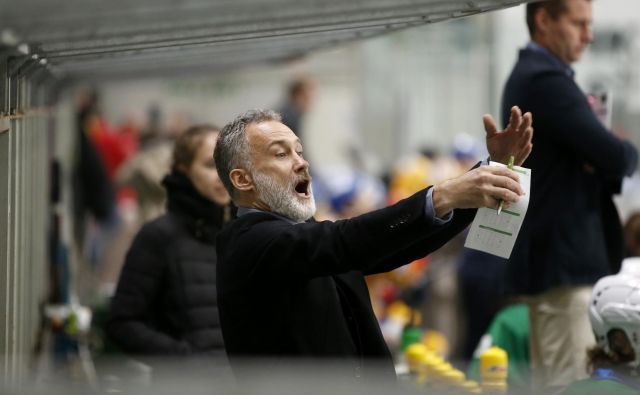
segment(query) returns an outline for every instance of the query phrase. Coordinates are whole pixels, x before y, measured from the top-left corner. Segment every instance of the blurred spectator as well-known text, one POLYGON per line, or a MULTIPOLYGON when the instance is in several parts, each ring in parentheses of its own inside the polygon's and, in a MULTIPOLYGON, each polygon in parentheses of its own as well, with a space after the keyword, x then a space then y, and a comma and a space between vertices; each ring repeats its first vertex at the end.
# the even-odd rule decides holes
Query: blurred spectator
POLYGON ((160 108, 156 105, 151 105, 148 110, 147 125, 140 132, 140 142, 139 151, 119 169, 117 176, 118 183, 122 186, 130 187, 137 202, 137 219, 140 224, 156 218, 164 212, 166 193, 161 183, 162 179, 170 170, 173 141, 167 137, 162 128, 162 117, 160 108))
POLYGON ((90 139, 98 151, 108 173, 110 180, 114 180, 115 174, 121 164, 134 154, 137 149, 138 141, 138 130, 129 119, 122 127, 116 128, 109 124, 102 114, 99 105, 99 98, 97 92, 93 91, 86 96, 83 100, 86 104, 82 111, 82 126, 85 133, 90 139))
POLYGON ((302 123, 303 117, 310 108, 312 103, 315 86, 312 80, 308 78, 299 78, 289 83, 287 90, 287 97, 285 101, 278 110, 282 118, 282 122, 286 125, 304 142, 302 127, 302 123))
POLYGON ((417 191, 430 185, 434 180, 432 173, 432 160, 424 155, 417 155, 413 156, 407 156, 396 165, 391 176, 389 191, 389 203, 392 204, 411 195, 417 191))
POLYGON ((73 167, 73 194, 74 228, 75 238, 80 250, 84 250, 87 230, 86 214, 90 213, 93 218, 103 225, 113 224, 116 220, 115 213, 115 196, 114 187, 110 179, 104 162, 99 152, 90 137, 92 123, 98 115, 98 95, 96 91, 83 91, 80 95, 79 109, 77 115, 77 125, 78 147, 76 153, 76 157, 73 167))
POLYGON ((462 169, 461 172, 465 171, 472 167, 478 161, 487 157, 487 153, 482 141, 466 133, 459 133, 454 139, 451 154, 459 163, 462 169))
POLYGON ((154 366, 159 362, 150 358, 163 356, 204 358, 201 373, 211 374, 213 365, 225 366, 224 347, 219 323, 216 293, 216 263, 215 242, 217 233, 230 215, 229 197, 218 176, 213 158, 218 129, 208 125, 190 127, 177 141, 174 149, 171 173, 164 178, 163 183, 168 195, 167 213, 144 226, 137 235, 128 253, 112 303, 108 331, 112 339, 127 352, 154 366))
POLYGON ((155 103, 149 105, 146 112, 147 117, 145 126, 140 130, 139 141, 141 148, 152 144, 159 139, 162 139, 164 132, 162 111, 159 105, 155 103))
POLYGON ((386 202, 386 191, 384 185, 379 179, 360 171, 339 167, 341 168, 321 168, 314 171, 314 195, 316 199, 316 205, 326 208, 321 217, 315 216, 318 220, 329 219, 333 220, 350 218, 383 207, 386 202))
POLYGON ((535 116, 534 150, 523 166, 532 168, 531 193, 528 211, 507 267, 507 290, 515 294, 526 295, 530 307, 532 372, 534 376, 534 391, 550 392, 584 376, 585 349, 594 343, 589 327, 587 310, 593 284, 601 277, 616 271, 623 256, 622 233, 620 221, 611 197, 619 192, 622 178, 632 174, 637 164, 637 151, 629 142, 619 139, 598 120, 585 95, 575 82, 571 64, 578 61, 591 40, 592 5, 590 0, 551 0, 527 4, 527 19, 531 40, 523 50, 505 86, 502 107, 503 122, 507 122, 511 106, 518 105, 535 116))
POLYGON ((139 142, 140 126, 136 120, 132 115, 129 115, 119 126, 117 129, 118 139, 124 153, 127 159, 134 155, 138 151, 139 142))

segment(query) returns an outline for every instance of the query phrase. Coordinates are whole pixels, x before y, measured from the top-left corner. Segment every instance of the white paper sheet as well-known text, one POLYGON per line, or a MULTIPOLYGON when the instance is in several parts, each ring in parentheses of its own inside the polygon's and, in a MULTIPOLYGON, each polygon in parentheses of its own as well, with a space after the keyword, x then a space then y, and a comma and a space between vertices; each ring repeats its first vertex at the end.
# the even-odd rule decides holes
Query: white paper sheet
MULTIPOLYGON (((465 247, 482 251, 504 258, 509 258, 516 240, 529 205, 531 173, 531 169, 515 166, 512 168, 519 176, 520 185, 525 194, 519 198, 518 202, 512 204, 506 209, 503 208, 499 216, 496 209, 488 208, 480 208, 477 212, 465 242, 465 247)), ((491 166, 507 167, 505 165, 497 162, 490 162, 491 166)))

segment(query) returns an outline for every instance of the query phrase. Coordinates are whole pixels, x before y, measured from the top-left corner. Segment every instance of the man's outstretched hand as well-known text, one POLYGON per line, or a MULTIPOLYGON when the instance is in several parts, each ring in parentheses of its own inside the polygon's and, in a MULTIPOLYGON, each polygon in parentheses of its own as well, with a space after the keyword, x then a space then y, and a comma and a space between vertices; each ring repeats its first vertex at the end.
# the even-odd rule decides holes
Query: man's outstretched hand
POLYGON ((512 107, 509 122, 506 128, 502 131, 498 131, 496 124, 491 115, 487 114, 483 115, 483 121, 486 133, 486 142, 487 148, 492 160, 500 163, 507 164, 510 156, 514 156, 514 164, 519 166, 523 163, 530 153, 532 149, 532 143, 531 143, 533 132, 531 113, 525 113, 523 116, 518 106, 512 107))
POLYGON ((504 201, 506 206, 517 201, 524 192, 519 183, 519 176, 513 171, 504 167, 490 166, 479 166, 458 177, 444 181, 433 186, 433 206, 437 217, 441 218, 454 209, 463 208, 474 208, 485 207, 498 208, 500 200, 504 201))

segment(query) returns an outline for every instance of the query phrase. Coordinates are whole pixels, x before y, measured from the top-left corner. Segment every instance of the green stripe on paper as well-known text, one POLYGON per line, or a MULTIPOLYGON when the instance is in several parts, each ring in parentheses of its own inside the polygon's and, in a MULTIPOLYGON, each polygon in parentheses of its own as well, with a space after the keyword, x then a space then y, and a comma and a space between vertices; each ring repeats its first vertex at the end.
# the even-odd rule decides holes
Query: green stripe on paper
POLYGON ((492 231, 509 236, 512 236, 512 233, 511 233, 501 230, 487 226, 483 225, 479 225, 479 228, 488 230, 492 231))
POLYGON ((515 212, 504 209, 500 212, 503 213, 509 214, 515 216, 520 216, 520 214, 515 212))

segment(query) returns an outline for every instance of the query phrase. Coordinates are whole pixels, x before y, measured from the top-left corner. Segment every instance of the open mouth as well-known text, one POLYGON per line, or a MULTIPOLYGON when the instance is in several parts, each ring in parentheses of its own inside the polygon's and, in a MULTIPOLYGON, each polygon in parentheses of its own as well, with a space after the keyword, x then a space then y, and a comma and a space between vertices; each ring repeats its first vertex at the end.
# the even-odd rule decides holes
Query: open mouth
POLYGON ((309 197, 310 194, 309 191, 310 180, 302 180, 296 184, 295 189, 296 193, 304 197, 309 197))

